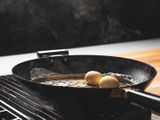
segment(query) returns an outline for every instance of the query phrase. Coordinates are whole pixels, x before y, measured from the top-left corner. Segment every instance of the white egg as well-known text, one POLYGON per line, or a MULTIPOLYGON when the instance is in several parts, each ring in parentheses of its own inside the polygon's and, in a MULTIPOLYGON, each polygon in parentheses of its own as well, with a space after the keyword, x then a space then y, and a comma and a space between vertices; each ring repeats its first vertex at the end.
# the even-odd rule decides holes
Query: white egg
POLYGON ((99 82, 99 87, 102 88, 119 88, 119 86, 120 84, 118 79, 112 76, 107 76, 109 75, 102 77, 99 82))
POLYGON ((90 71, 86 73, 84 78, 90 86, 91 85, 97 86, 95 85, 97 85, 98 87, 100 79, 102 78, 102 74, 100 72, 96 71, 90 71))

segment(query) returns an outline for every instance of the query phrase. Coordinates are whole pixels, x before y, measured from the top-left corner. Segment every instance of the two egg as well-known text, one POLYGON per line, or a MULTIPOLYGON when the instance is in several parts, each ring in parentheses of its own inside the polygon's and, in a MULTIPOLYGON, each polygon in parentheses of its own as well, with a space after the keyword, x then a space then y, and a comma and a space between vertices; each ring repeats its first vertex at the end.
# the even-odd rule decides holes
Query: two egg
POLYGON ((112 76, 106 75, 105 76, 101 73, 97 71, 90 71, 86 73, 84 78, 87 82, 89 85, 95 86, 99 86, 101 88, 118 88, 120 83, 119 84, 119 80, 116 78, 112 76))

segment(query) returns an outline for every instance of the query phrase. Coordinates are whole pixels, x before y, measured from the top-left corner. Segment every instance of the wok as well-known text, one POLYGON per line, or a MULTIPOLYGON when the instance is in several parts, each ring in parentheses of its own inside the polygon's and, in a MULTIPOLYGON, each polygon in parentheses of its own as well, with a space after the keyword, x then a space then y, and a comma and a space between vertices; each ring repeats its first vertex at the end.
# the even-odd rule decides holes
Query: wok
MULTIPOLYGON (((36 93, 37 93, 44 98, 49 99, 54 99, 61 96, 64 100, 70 97, 69 96, 75 99, 84 104, 98 104, 103 107, 103 103, 109 104, 120 103, 121 101, 134 102, 149 108, 155 111, 160 112, 160 97, 144 92, 144 88, 147 83, 154 78, 157 72, 154 67, 145 63, 138 61, 130 59, 119 57, 112 56, 92 55, 70 55, 56 56, 52 57, 45 54, 42 58, 36 59, 31 60, 20 63, 14 66, 12 70, 13 76, 17 78, 21 83, 29 88, 36 93), (89 88, 81 87, 77 87, 49 85, 42 84, 38 82, 34 82, 32 79, 33 75, 32 74, 34 68, 39 69, 44 69, 39 74, 48 74, 47 72, 53 73, 70 74, 85 73, 91 70, 95 70, 103 73, 112 72, 130 75, 132 76, 134 84, 128 87, 117 88, 105 89, 95 88, 93 87, 89 88)), ((38 54, 39 56, 42 54, 38 54)))

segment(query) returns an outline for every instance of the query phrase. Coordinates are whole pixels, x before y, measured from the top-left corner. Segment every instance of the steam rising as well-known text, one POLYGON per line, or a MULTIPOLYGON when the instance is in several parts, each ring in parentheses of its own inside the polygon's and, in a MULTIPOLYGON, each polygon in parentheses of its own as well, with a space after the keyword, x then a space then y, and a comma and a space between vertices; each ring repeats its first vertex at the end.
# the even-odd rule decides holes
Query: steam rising
POLYGON ((0 39, 3 39, 6 43, 5 44, 11 43, 10 48, 14 48, 27 51, 34 51, 38 49, 46 49, 66 48, 70 47, 91 45, 107 43, 125 41, 131 40, 139 38, 141 34, 140 30, 132 29, 127 27, 123 25, 118 16, 117 10, 119 9, 120 4, 119 2, 115 3, 109 0, 0 0, 0 17, 2 18, 0 21, 0 35, 1 33, 0 39), (22 45, 18 45, 17 43, 18 42, 22 45))

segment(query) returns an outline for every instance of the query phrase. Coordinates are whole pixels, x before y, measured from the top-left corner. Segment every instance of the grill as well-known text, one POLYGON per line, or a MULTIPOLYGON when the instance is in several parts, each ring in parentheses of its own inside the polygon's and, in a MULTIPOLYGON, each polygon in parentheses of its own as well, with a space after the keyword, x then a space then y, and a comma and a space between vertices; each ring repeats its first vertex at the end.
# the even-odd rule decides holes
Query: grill
MULTIPOLYGON (((25 119, 29 119, 44 120, 44 119, 51 120, 49 119, 56 120, 61 120, 62 118, 55 110, 55 108, 43 103, 45 101, 42 101, 39 99, 30 95, 29 93, 25 92, 24 91, 22 87, 12 76, 4 76, 0 77, 0 88, 1 108, 1 114, 2 118, 4 114, 8 114, 12 117, 10 119, 13 117, 17 118, 14 120, 25 119), (17 112, 18 111, 20 112, 17 112)), ((7 115, 4 116, 8 117, 7 115)), ((6 119, 8 119, 7 117, 6 119)))
POLYGON ((24 86, 22 86, 12 75, 8 75, 6 76, 0 76, 0 116, 1 120, 53 120, 83 120, 91 119, 94 120, 145 120, 150 120, 151 118, 151 114, 150 110, 147 109, 137 105, 130 103, 128 103, 122 106, 118 106, 115 108, 108 108, 101 110, 96 111, 92 110, 87 110, 91 112, 83 113, 84 116, 79 116, 83 114, 73 114, 73 116, 72 116, 70 111, 64 111, 66 112, 60 110, 66 109, 59 106, 58 106, 52 101, 43 100, 37 96, 35 94, 33 98, 33 92, 28 89, 26 87, 24 92, 24 86))

